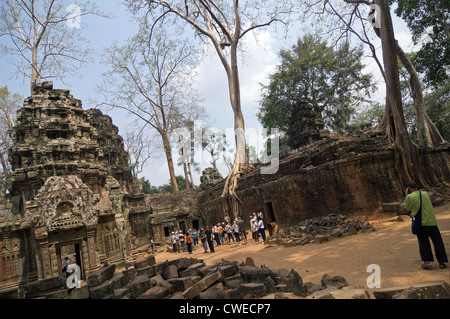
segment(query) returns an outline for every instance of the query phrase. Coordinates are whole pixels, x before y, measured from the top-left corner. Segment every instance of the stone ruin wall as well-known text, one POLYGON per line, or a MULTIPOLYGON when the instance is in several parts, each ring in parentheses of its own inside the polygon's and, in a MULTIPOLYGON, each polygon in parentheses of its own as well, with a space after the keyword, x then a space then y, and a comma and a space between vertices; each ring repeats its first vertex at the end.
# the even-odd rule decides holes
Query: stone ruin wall
POLYGON ((24 101, 24 106, 17 112, 17 123, 11 134, 14 144, 10 151, 10 159, 13 171, 8 180, 9 195, 0 200, 0 290, 34 281, 61 275, 62 258, 67 255, 73 256, 81 268, 84 277, 102 265, 105 260, 116 263, 126 262, 132 253, 132 249, 141 244, 141 235, 148 243, 148 234, 136 233, 135 214, 149 214, 150 206, 141 189, 141 183, 132 177, 127 164, 128 155, 123 148, 123 142, 110 118, 97 110, 84 111, 80 100, 73 98, 69 90, 54 90, 51 82, 45 82, 36 87, 32 95, 24 101))
MULTIPOLYGON (((171 231, 204 227, 224 220, 226 201, 220 197, 224 184, 223 180, 198 192, 181 192, 177 194, 143 195, 139 181, 133 179, 127 165, 127 155, 123 148, 123 141, 109 117, 96 110, 83 111, 79 100, 73 99, 68 90, 53 90, 51 85, 45 84, 37 89, 36 95, 25 100, 24 108, 20 110, 18 124, 13 133, 15 144, 11 158, 14 170, 11 179, 9 200, 0 199, 0 291, 35 280, 59 275, 58 250, 64 244, 79 245, 79 253, 84 261, 84 276, 101 266, 103 261, 124 262, 134 249, 147 244, 151 236, 156 242, 164 243, 171 231), (49 218, 41 218, 45 206, 53 207, 49 218), (66 200, 60 205, 47 206, 58 196, 66 200), (77 197, 88 199, 88 207, 84 209, 77 197), (62 191, 47 191, 58 188, 62 191)), ((282 227, 294 224, 301 220, 332 213, 369 215, 379 210, 383 203, 402 201, 404 188, 394 169, 395 153, 381 136, 341 138, 330 138, 314 142, 281 159, 278 171, 270 175, 261 175, 259 166, 243 174, 239 182, 238 195, 242 201, 241 216, 246 222, 253 212, 263 211, 267 222, 274 220, 282 227)), ((438 187, 448 186, 450 181, 450 146, 421 150, 422 165, 433 168, 436 173, 430 175, 429 184, 438 187)))
MULTIPOLYGON (((384 203, 401 203, 404 198, 404 181, 400 180, 394 169, 395 154, 381 135, 368 138, 361 137, 340 139, 328 139, 300 149, 295 153, 280 160, 278 173, 271 175, 261 175, 259 167, 241 177, 237 193, 241 201, 241 216, 247 222, 252 214, 259 211, 263 212, 267 223, 275 220, 282 227, 288 227, 306 219, 318 216, 325 216, 331 213, 340 214, 364 215, 368 216, 380 211, 384 203)), ((422 150, 421 155, 422 162, 425 167, 431 167, 438 172, 429 175, 428 184, 440 188, 448 187, 450 180, 450 148, 448 144, 439 148, 422 150)), ((212 224, 225 220, 224 208, 229 205, 220 196, 225 182, 221 182, 199 194, 199 208, 205 224, 212 224)))
POLYGON ((182 230, 186 232, 190 229, 203 227, 203 221, 198 209, 198 193, 194 191, 183 191, 176 194, 159 194, 150 197, 151 205, 151 213, 149 222, 153 235, 153 239, 157 242, 170 244, 169 235, 172 231, 177 231, 182 230))

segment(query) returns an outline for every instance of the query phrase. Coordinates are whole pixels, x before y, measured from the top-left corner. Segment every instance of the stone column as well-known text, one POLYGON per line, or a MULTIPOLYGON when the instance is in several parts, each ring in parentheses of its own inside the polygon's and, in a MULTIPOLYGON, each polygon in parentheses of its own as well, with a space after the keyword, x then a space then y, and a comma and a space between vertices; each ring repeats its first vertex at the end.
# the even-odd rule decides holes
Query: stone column
POLYGON ((49 249, 48 244, 48 237, 46 237, 42 239, 38 239, 39 248, 40 256, 37 257, 40 258, 40 259, 38 263, 39 264, 38 271, 38 276, 39 280, 43 279, 50 278, 52 273, 51 269, 51 265, 49 249))
POLYGON ((88 226, 86 229, 87 237, 87 241, 88 261, 88 265, 89 271, 91 271, 100 267, 99 262, 97 257, 95 241, 96 230, 96 226, 88 226))

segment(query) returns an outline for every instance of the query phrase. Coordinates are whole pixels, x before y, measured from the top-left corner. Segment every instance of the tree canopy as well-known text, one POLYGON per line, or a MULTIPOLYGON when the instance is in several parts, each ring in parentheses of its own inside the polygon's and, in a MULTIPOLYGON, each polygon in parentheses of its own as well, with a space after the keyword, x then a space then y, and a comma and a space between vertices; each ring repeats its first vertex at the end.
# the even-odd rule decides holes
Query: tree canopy
POLYGON ((450 59, 450 2, 446 0, 426 1, 428 0, 397 0, 398 6, 395 12, 400 17, 405 20, 412 33, 412 36, 415 43, 424 43, 418 52, 414 62, 417 71, 424 74, 424 81, 431 86, 435 87, 446 82, 450 79, 449 73, 450 59))
POLYGON ((364 66, 361 61, 363 53, 361 48, 351 48, 347 41, 334 48, 325 41, 313 35, 307 35, 302 38, 289 50, 281 50, 280 55, 281 61, 277 68, 276 72, 270 75, 270 82, 267 86, 263 86, 263 94, 260 102, 261 106, 258 116, 264 128, 279 128, 281 132, 286 132, 288 128, 288 121, 292 106, 298 103, 310 103, 318 115, 324 119, 327 128, 340 133, 345 132, 351 116, 354 112, 356 105, 367 101, 375 86, 370 75, 362 73, 364 66))

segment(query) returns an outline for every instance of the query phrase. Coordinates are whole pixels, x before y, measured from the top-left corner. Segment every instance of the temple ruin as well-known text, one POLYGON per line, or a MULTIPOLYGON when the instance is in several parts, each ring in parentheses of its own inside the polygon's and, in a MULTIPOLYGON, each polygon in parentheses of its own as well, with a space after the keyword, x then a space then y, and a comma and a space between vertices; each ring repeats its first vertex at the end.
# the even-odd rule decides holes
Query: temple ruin
MULTIPOLYGON (((16 125, 11 133, 14 143, 9 153, 13 171, 8 182, 8 193, 0 202, 0 291, 8 291, 43 280, 60 277, 64 256, 72 256, 81 269, 82 280, 106 264, 125 264, 134 260, 134 253, 149 243, 150 236, 158 243, 164 245, 172 231, 198 228, 222 221, 227 217, 233 218, 228 201, 220 196, 225 182, 217 172, 207 171, 201 190, 151 196, 143 194, 140 181, 133 178, 127 164, 128 155, 124 150, 123 141, 110 117, 95 109, 83 110, 81 101, 74 98, 68 90, 54 89, 51 82, 45 82, 36 87, 31 97, 25 99, 23 108, 18 111, 16 125)), ((386 202, 393 212, 399 208, 398 204, 403 198, 403 183, 395 169, 395 151, 381 135, 366 135, 344 138, 331 137, 323 131, 322 122, 313 119, 314 135, 310 138, 305 132, 299 148, 280 159, 279 168, 275 174, 261 175, 259 167, 254 167, 241 177, 237 191, 240 201, 240 215, 246 221, 255 211, 262 211, 267 221, 276 221, 281 227, 291 225, 305 219, 335 213, 368 215, 381 210, 386 202)), ((447 192, 450 179, 450 145, 446 144, 437 148, 421 150, 420 154, 423 164, 434 169, 427 183, 435 187, 434 200, 438 199, 440 194, 447 192)))

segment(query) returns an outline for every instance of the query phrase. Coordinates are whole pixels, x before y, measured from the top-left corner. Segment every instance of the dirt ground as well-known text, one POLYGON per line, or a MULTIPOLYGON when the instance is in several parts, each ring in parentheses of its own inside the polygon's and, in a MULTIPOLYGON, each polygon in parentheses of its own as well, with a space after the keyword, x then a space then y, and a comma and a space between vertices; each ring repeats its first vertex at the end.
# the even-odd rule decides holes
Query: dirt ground
MULTIPOLYGON (((157 262, 184 257, 191 257, 203 259, 207 265, 219 262, 223 259, 231 261, 245 262, 246 257, 251 257, 257 266, 263 264, 272 269, 280 268, 295 269, 300 275, 304 282, 320 283, 322 276, 326 273, 332 276, 339 275, 345 278, 349 284, 367 289, 371 293, 378 288, 368 288, 367 279, 374 271, 366 268, 373 263, 379 266, 381 289, 391 287, 429 281, 443 280, 450 283, 450 263, 446 269, 440 269, 436 259, 431 270, 422 270, 417 239, 410 231, 410 218, 402 215, 404 222, 388 221, 373 223, 377 231, 335 239, 325 243, 309 244, 302 246, 286 247, 256 243, 250 238, 246 245, 222 245, 215 248, 215 253, 204 253, 203 247, 198 247, 192 254, 184 253, 157 252, 156 257, 157 262)), ((450 202, 435 208, 439 228, 441 232, 447 253, 450 258, 450 202)), ((390 219, 387 215, 384 220, 390 219)))

